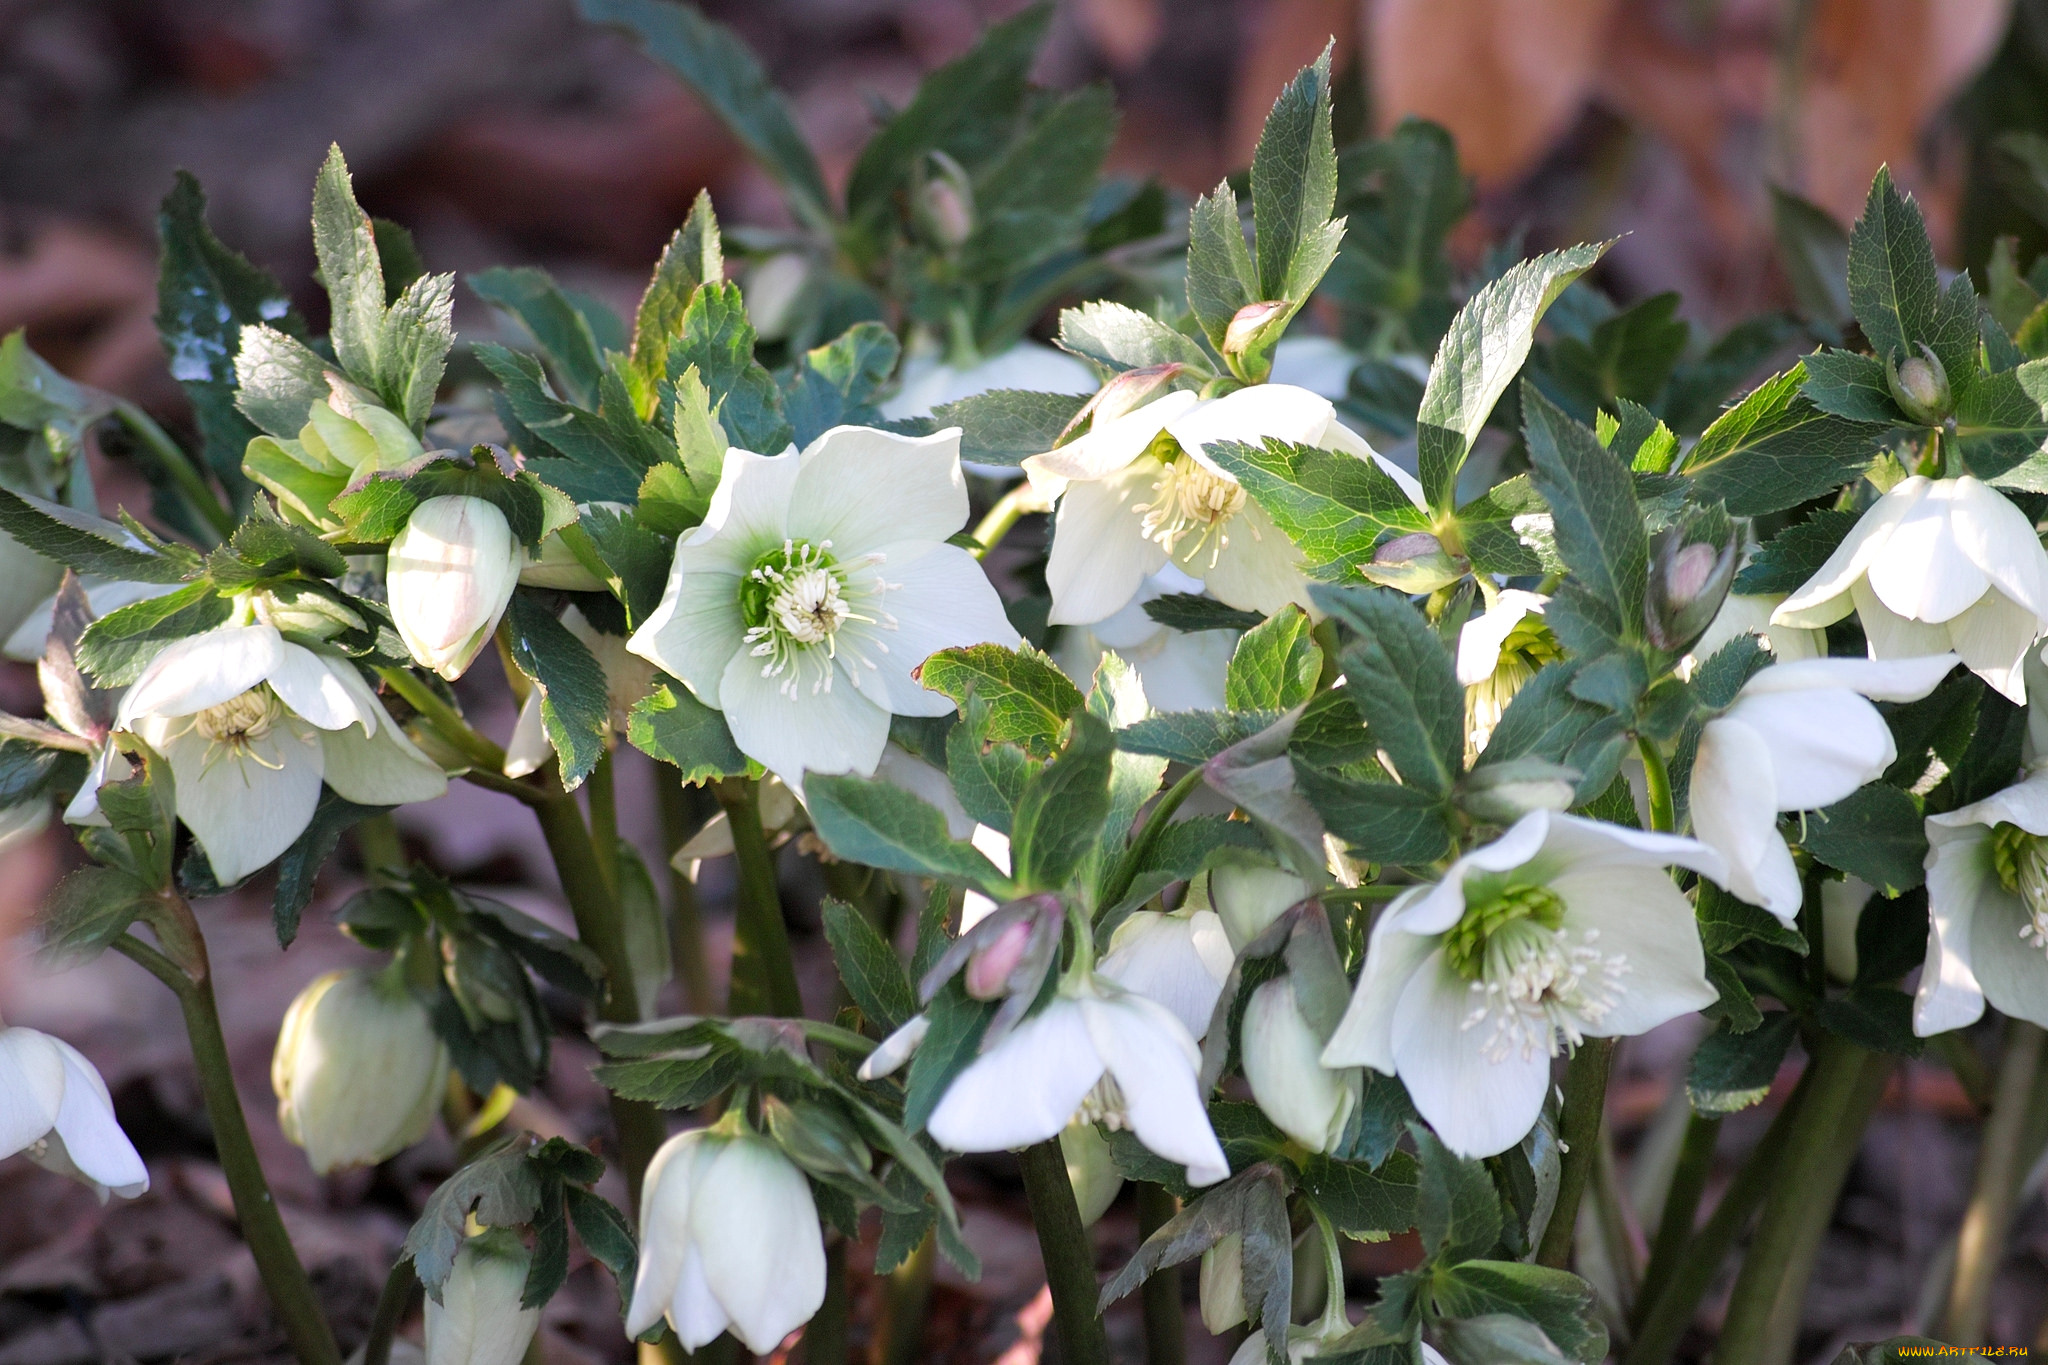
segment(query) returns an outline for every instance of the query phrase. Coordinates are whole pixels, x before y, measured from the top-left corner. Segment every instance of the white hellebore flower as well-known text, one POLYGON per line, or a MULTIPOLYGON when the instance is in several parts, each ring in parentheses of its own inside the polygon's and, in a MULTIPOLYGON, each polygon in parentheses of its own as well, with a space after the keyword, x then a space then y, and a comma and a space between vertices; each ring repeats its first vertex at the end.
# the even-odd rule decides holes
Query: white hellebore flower
POLYGON ((1878 500, 1812 578, 1774 611, 1772 624, 1820 629, 1856 611, 1874 659, 1906 658, 1955 651, 1976 675, 2016 703, 2025 704, 2022 658, 2048 620, 2048 557, 2027 517, 2000 492, 1971 477, 1936 480, 1913 475, 1878 500))
POLYGON ((541 1310, 520 1305, 532 1255, 518 1239, 504 1230, 489 1230, 467 1239, 457 1253, 438 1300, 428 1295, 425 1306, 424 1350, 426 1365, 519 1365, 540 1326, 541 1310))
POLYGON ((796 789, 805 772, 873 774, 886 742, 891 714, 934 716, 952 712, 951 700, 920 685, 914 672, 939 649, 988 642, 1014 647, 1019 638, 981 567, 967 551, 945 543, 967 521, 968 499, 959 464, 957 428, 917 440, 866 428, 840 427, 824 433, 805 450, 772 457, 730 449, 705 522, 679 542, 663 600, 632 637, 628 648, 682 680, 703 703, 723 711, 738 747, 796 789))
POLYGON ((1455 667, 1457 680, 1465 689, 1468 760, 1484 749, 1510 702, 1543 665, 1561 658, 1561 652, 1543 619, 1549 596, 1518 589, 1505 589, 1484 612, 1467 620, 1461 629, 1455 667))
POLYGON ((1170 913, 1140 910, 1132 913, 1115 929, 1108 951, 1096 967, 1100 975, 1166 1007, 1198 1042, 1206 1034, 1218 997, 1236 957, 1219 917, 1213 910, 1184 908, 1170 913))
POLYGON ((958 1153, 1017 1149, 1052 1138, 1077 1117, 1116 1129, 1129 1128, 1153 1153, 1186 1166, 1188 1183, 1199 1187, 1224 1179, 1230 1172, 1198 1091, 1199 1050, 1188 1031, 1167 1007, 1091 974, 1063 983, 1050 1003, 1011 1031, 954 1079, 929 1120, 928 1131, 937 1142, 958 1153))
POLYGON ((1871 660, 1827 658, 1780 664, 1760 670, 1742 687, 1731 707, 1703 727, 1690 780, 1690 809, 1695 836, 1727 859, 1727 890, 1791 923, 1802 905, 1802 887, 1790 852, 1776 825, 1779 812, 1823 809, 1882 775, 1898 757, 1893 735, 1871 700, 1908 701, 1927 696, 1959 662, 1954 654, 1915 659, 1871 660))
MULTIPOLYGON (((178 817, 191 829, 221 886, 234 884, 279 856, 295 842, 313 817, 323 780, 343 798, 365 805, 389 806, 433 799, 446 792, 446 776, 394 723, 351 662, 289 642, 270 624, 224 625, 163 648, 121 699, 114 728, 136 734, 169 761, 175 780, 178 817)), ((112 754, 96 777, 125 777, 125 761, 112 754)), ((91 819, 97 814, 75 803, 67 819, 91 819)))
POLYGON ((148 1169, 115 1119, 109 1091, 93 1064, 67 1042, 31 1028, 0 1026, 0 1158, 20 1153, 49 1170, 75 1178, 91 1187, 104 1204, 110 1192, 131 1199, 149 1188, 148 1169))
POLYGON ((1046 579, 1054 600, 1050 620, 1060 624, 1089 624, 1109 618, 1132 600, 1146 577, 1171 564, 1204 583, 1210 593, 1230 606, 1270 614, 1291 601, 1311 609, 1301 553, 1204 447, 1221 442, 1259 444, 1268 437, 1325 448, 1376 462, 1420 505, 1422 492, 1411 476, 1380 458, 1363 439, 1336 420, 1330 400, 1289 384, 1261 384, 1207 401, 1181 389, 1104 420, 1066 446, 1026 459, 1023 467, 1041 493, 1060 498, 1046 579))
POLYGON ((1730 593, 1705 631, 1674 670, 1688 681, 1697 667, 1741 635, 1755 635, 1780 664, 1826 656, 1825 631, 1772 624, 1772 617, 1785 595, 1754 595, 1730 593))
POLYGON ((1590 1036, 1630 1036, 1714 1002, 1692 906, 1664 870, 1676 864, 1720 880, 1724 862, 1717 852, 1694 840, 1538 810, 1520 819, 1498 840, 1456 859, 1440 883, 1413 888, 1392 902, 1374 924, 1364 968, 1349 1008, 1321 1056, 1326 1067, 1362 1065, 1402 1078, 1418 1110, 1451 1150, 1466 1158, 1494 1155, 1517 1143, 1534 1126, 1549 1088, 1553 1054, 1590 1036))
POLYGON ((291 1003, 281 1024, 270 1070, 280 1123, 287 1139, 304 1148, 315 1173, 379 1163, 423 1138, 446 1095, 450 1060, 426 1010, 406 988, 398 963, 380 972, 364 969, 329 972, 308 984, 291 1003))
POLYGON ((1148 616, 1143 604, 1168 594, 1201 594, 1204 585, 1169 564, 1148 578, 1130 602, 1104 620, 1085 626, 1067 626, 1061 633, 1053 654, 1056 662, 1074 681, 1086 687, 1105 653, 1114 652, 1136 671, 1150 706, 1160 712, 1225 709, 1225 678, 1241 633, 1234 630, 1179 631, 1148 616))
POLYGON ((498 507, 485 499, 465 496, 441 496, 422 501, 388 549, 386 584, 394 624, 416 663, 451 681, 460 677, 495 631, 519 579, 526 553, 498 507))
POLYGON ((678 1133, 657 1150, 645 1173, 640 1210, 641 1253, 625 1330, 635 1338, 665 1316, 687 1352, 697 1350, 729 1328, 754 1354, 766 1355, 815 1314, 824 1299, 826 1271, 822 1235, 808 1180, 776 1146, 756 1134, 723 1126, 678 1133))
POLYGON ((1239 1040, 1244 1072, 1256 1103, 1276 1127, 1311 1151, 1328 1151, 1338 1143, 1358 1098, 1358 1076, 1355 1070, 1335 1071, 1319 1062, 1324 1044, 1302 1012, 1291 973, 1260 984, 1252 993, 1244 1012, 1239 1040))
POLYGON ((1925 1038, 1975 1023, 1988 1001, 2008 1015, 2048 1027, 2048 836, 2048 769, 2037 768, 2018 783, 1976 803, 1926 820, 1930 848, 1926 861, 1930 924, 1926 959, 1916 992, 1914 1032, 1925 1038))

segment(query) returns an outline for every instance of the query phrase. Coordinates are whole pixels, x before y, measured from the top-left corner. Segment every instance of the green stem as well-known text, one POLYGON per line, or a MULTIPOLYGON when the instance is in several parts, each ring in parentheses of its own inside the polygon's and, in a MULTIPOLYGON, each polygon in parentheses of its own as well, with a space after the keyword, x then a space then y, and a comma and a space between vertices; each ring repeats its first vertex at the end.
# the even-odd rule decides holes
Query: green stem
POLYGON ((889 1273, 869 1354, 870 1365, 911 1365, 918 1360, 936 1263, 935 1236, 928 1232, 908 1258, 889 1273))
POLYGON ((1716 1365, 1786 1365, 1790 1358, 1801 1309, 1819 1245, 1834 1212, 1837 1197, 1859 1147, 1862 1131, 1882 1094, 1891 1060, 1836 1035, 1825 1035, 1812 1047, 1812 1085, 1798 1126, 1778 1162, 1755 1235, 1743 1259, 1714 1358, 1716 1365))
POLYGON ((405 668, 382 665, 376 671, 380 679, 411 706, 447 743, 476 765, 495 775, 502 775, 505 759, 503 749, 472 728, 459 712, 422 680, 405 668))
POLYGON ((1960 1347, 1984 1344, 1992 1285, 2004 1256, 2008 1232, 2017 1209, 2017 1188, 2026 1175, 2025 1140, 2029 1113, 2040 1074, 2046 1036, 2038 1026, 2014 1017, 2007 1022, 1993 1106, 1982 1137, 1973 1193, 1959 1233, 1957 1259, 1941 1340, 1960 1347))
POLYGON ((738 885, 729 1010, 732 1014, 770 1014, 785 1017, 802 1017, 803 1007, 794 969, 772 856, 759 816, 759 783, 745 779, 721 779, 716 786, 717 798, 727 815, 734 846, 738 885))
POLYGON ((846 1259, 847 1244, 843 1237, 832 1237, 826 1244, 826 1290, 823 1302, 804 1329, 801 1341, 802 1365, 844 1365, 848 1358, 850 1306, 850 1297, 846 1259))
POLYGON ((1646 785, 1651 830, 1671 833, 1676 827, 1675 804, 1670 774, 1662 752, 1654 742, 1646 737, 1638 737, 1637 746, 1645 769, 1646 785))
MULTIPOLYGON (((612 1023, 639 1023, 640 1017, 635 981, 617 900, 609 889, 593 842, 574 797, 562 792, 550 797, 533 808, 577 926, 579 939, 598 956, 606 971, 607 990, 598 1010, 601 1018, 612 1023)), ((648 1162, 666 1136, 666 1123, 660 1111, 650 1104, 622 1099, 614 1093, 609 1101, 619 1137, 620 1157, 629 1189, 629 1207, 638 1207, 641 1178, 648 1162)))
POLYGON ((607 748, 593 769, 586 785, 588 796, 590 833, 600 872, 604 877, 608 893, 615 898, 619 896, 618 832, 617 803, 612 750, 607 748))
POLYGON ((1021 1150, 1019 1157, 1031 1219, 1036 1231, 1053 1304, 1062 1365, 1109 1365, 1110 1357, 1105 1330, 1096 1308, 1098 1289, 1091 1242, 1081 1223, 1061 1146, 1056 1136, 1021 1150))
POLYGON ((404 874, 407 862, 402 839, 390 811, 381 811, 366 817, 357 823, 352 832, 366 874, 374 883, 383 876, 404 874))
POLYGON ((1044 510, 1043 500, 1026 478, 1020 481, 1003 495, 970 533, 979 546, 972 552, 977 559, 982 558, 1000 544, 1022 516, 1044 510))
POLYGON ((1939 1034, 1928 1040, 1929 1049, 1950 1069, 1972 1103, 1981 1114, 1989 1112, 1993 1101, 1994 1084, 1989 1068, 1962 1031, 1957 1030, 1939 1034))
POLYGON ((1709 1177, 1722 1119, 1693 1112, 1689 1117, 1677 1161, 1666 1190, 1658 1226, 1637 1296, 1635 1319, 1638 1328, 1672 1276, 1693 1237, 1701 1198, 1709 1177))
POLYGON ((341 1356, 268 1187, 241 1106, 211 984, 210 967, 188 905, 166 898, 169 912, 188 924, 199 958, 197 973, 187 973, 163 954, 125 932, 112 946, 143 966, 170 987, 179 1000, 216 1149, 241 1230, 290 1347, 302 1365, 340 1365, 341 1356))
MULTIPOLYGON (((1175 1265, 1154 1272, 1141 1289, 1147 1365, 1181 1365, 1185 1359, 1186 1324, 1180 1268, 1175 1265)), ((1140 1244, 1179 1212, 1179 1200, 1164 1187, 1148 1182, 1138 1182, 1136 1194, 1140 1244)), ((1342 1301, 1341 1278, 1334 1293, 1342 1301)))
POLYGON ((368 1336, 363 1344, 360 1365, 387 1365, 395 1333, 409 1313, 418 1281, 409 1258, 402 1257, 391 1269, 378 1300, 368 1336))
POLYGON ((1196 765, 1179 779, 1154 804, 1143 827, 1115 865, 1100 902, 1105 907, 1115 907, 1128 891, 1151 849, 1183 802, 1202 783, 1204 768, 1196 765))
POLYGON ((223 540, 235 530, 236 518, 179 445, 139 407, 126 400, 116 400, 113 415, 128 433, 149 450, 186 502, 223 540))
POLYGON ((675 854, 701 829, 705 818, 693 807, 706 793, 686 789, 669 771, 660 770, 656 782, 663 843, 669 867, 671 955, 675 972, 682 985, 687 1010, 700 1015, 716 1012, 702 922, 695 884, 688 872, 674 864, 675 854))
POLYGON ((1537 1251, 1537 1264, 1554 1268, 1569 1268, 1578 1209, 1596 1160, 1610 1063, 1616 1044, 1613 1038, 1592 1038, 1579 1045, 1567 1065, 1559 1138, 1563 1153, 1556 1202, 1537 1251))
POLYGON ((1667 1365, 1729 1251, 1770 1188, 1781 1157, 1798 1124, 1812 1089, 1812 1072, 1804 1073, 1710 1216, 1688 1243, 1657 1296, 1644 1295, 1640 1328, 1623 1365, 1667 1365))

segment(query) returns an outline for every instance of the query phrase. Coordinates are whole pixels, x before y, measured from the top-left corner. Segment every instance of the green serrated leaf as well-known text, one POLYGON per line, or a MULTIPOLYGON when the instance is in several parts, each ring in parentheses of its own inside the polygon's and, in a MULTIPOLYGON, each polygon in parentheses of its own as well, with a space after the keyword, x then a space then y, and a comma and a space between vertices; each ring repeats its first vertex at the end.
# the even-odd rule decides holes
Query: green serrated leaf
POLYGON ((829 897, 823 902, 821 913, 824 930, 839 975, 855 1005, 886 1034, 900 1028, 917 1010, 916 995, 899 956, 867 917, 848 903, 829 897))
POLYGON ((704 705, 680 683, 665 683, 635 705, 629 718, 628 741, 658 760, 677 766, 684 784, 698 784, 720 777, 744 775, 747 761, 736 746, 722 712, 704 705))
POLYGON ((1312 636, 1312 623, 1299 607, 1292 604, 1248 632, 1239 641, 1226 672, 1225 687, 1226 704, 1233 710, 1283 711, 1307 702, 1313 694, 1323 666, 1323 652, 1312 636))
POLYGON ((1085 704, 1081 693, 1047 656, 1027 646, 1013 650, 992 643, 938 651, 923 663, 917 674, 925 688, 941 693, 963 708, 970 693, 989 705, 988 742, 1018 744, 1034 757, 1050 757, 1066 719, 1085 704))
POLYGON ((1016 390, 993 390, 937 406, 931 417, 937 427, 959 426, 962 430, 960 453, 963 461, 1013 467, 1032 456, 1050 451, 1088 400, 1087 396, 1016 390))
POLYGON ((1069 884, 1097 843, 1110 816, 1110 783, 1115 743, 1107 725, 1084 710, 1073 715, 1068 739, 1057 754, 1026 778, 1015 805, 1011 834, 1014 876, 1020 888, 1059 892, 1069 884))
POLYGON ((517 321, 536 342, 569 400, 583 407, 595 406, 598 382, 604 366, 595 336, 583 315, 574 307, 546 271, 534 267, 500 268, 469 275, 466 281, 473 293, 517 321))
POLYGON ((1925 343, 1942 363, 1959 397, 1976 371, 1976 312, 1973 292, 1964 307, 1960 297, 1942 290, 1931 243, 1917 205, 1895 188, 1888 169, 1881 167, 1873 180, 1863 213, 1850 234, 1847 264, 1848 292, 1852 310, 1879 362, 1905 359, 1918 353, 1917 347, 1925 343))
POLYGON ((969 842, 951 838, 943 812, 904 789, 882 781, 847 775, 813 775, 805 782, 805 796, 816 831, 837 857, 869 866, 966 883, 1007 900, 1011 883, 969 842))
POLYGON ((1448 1267, 1487 1254, 1501 1238, 1502 1206, 1495 1184, 1481 1161, 1456 1157, 1428 1130, 1417 1124, 1412 1130, 1419 1160, 1417 1223, 1425 1250, 1436 1265, 1448 1267))
POLYGON ((1769 1011, 1758 1026, 1742 1034, 1723 1028, 1707 1036, 1695 1051, 1687 1073, 1687 1093, 1695 1113, 1716 1117, 1736 1112, 1761 1102, 1766 1096, 1797 1032, 1797 1017, 1785 1011, 1769 1011))
POLYGON ((1440 799, 1450 791, 1460 771, 1463 748, 1464 693, 1441 640, 1405 598, 1389 589, 1317 586, 1311 590, 1317 604, 1359 636, 1340 655, 1353 702, 1367 717, 1385 760, 1403 785, 1440 799))
POLYGON ((894 334, 879 322, 859 322, 829 343, 806 352, 799 364, 794 379, 783 396, 783 410, 793 429, 795 443, 803 447, 830 428, 841 425, 873 425, 880 419, 872 400, 894 371, 902 349, 894 334))
POLYGON ((1301 549, 1311 567, 1354 566, 1370 562, 1376 545, 1388 534, 1404 534, 1429 529, 1429 519, 1394 478, 1374 460, 1268 438, 1262 446, 1228 441, 1205 445, 1204 452, 1238 480, 1281 529, 1301 549))
POLYGON ((1921 807, 1909 793, 1881 784, 1869 784, 1829 808, 1804 815, 1803 843, 1817 859, 1895 896, 1924 882, 1927 844, 1921 807))
POLYGON ((579 786, 603 757, 610 728, 610 709, 605 674, 590 650, 529 592, 515 592, 505 618, 513 662, 543 693, 541 712, 543 727, 557 758, 561 784, 570 791, 579 786))
POLYGON ((1246 244, 1235 193, 1226 181, 1196 202, 1190 215, 1186 281, 1187 299, 1209 342, 1220 354, 1229 323, 1243 306, 1261 300, 1257 272, 1246 244))
POLYGON ((1336 241, 1323 241, 1335 200, 1338 172, 1331 123, 1330 62, 1333 44, 1285 87, 1267 116, 1250 170, 1260 299, 1301 301, 1311 294, 1335 255, 1336 241))
MULTIPOLYGON (((1573 575, 1559 599, 1585 605, 1581 614, 1607 641, 1631 641, 1641 636, 1648 567, 1648 541, 1630 470, 1598 442, 1594 434, 1526 385, 1523 396, 1525 435, 1536 487, 1551 508, 1558 550, 1573 575)), ((1567 638, 1567 646, 1587 653, 1589 643, 1567 638)), ((1564 618, 1554 609, 1550 617, 1554 630, 1562 627, 1564 618)))
POLYGON ((1141 311, 1119 303, 1097 299, 1061 311, 1058 341, 1063 349, 1115 372, 1175 363, 1185 365, 1196 373, 1207 374, 1213 361, 1196 340, 1141 311))

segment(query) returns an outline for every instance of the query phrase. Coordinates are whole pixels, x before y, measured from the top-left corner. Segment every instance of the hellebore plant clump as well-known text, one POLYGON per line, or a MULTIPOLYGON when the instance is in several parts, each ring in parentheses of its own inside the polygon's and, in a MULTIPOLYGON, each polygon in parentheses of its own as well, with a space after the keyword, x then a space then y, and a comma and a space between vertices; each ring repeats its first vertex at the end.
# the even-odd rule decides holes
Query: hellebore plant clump
MULTIPOLYGON (((978 1274, 944 1170, 954 1154, 1016 1152, 1068 1365, 1107 1365, 1109 1305, 1141 1295, 1149 1365, 1179 1361, 1183 1268, 1198 1262, 1202 1321, 1244 1335, 1234 1362, 1666 1362, 1752 1220, 1713 1359, 1783 1365, 1851 1152, 1898 1060, 1928 1050, 1954 1064, 1989 1112, 1969 1223, 1946 1287, 1945 1340, 1978 1344, 2012 1206, 2038 1151, 2048 1004, 2048 361, 1960 276, 1943 289, 1918 211, 1881 172, 1843 250, 1860 349, 1814 348, 1848 319, 1772 319, 1696 349, 1664 301, 1621 310, 1592 284, 1599 243, 1457 275, 1443 247, 1468 198, 1447 135, 1416 121, 1338 154, 1327 55, 1279 93, 1246 181, 1186 204, 1100 175, 1115 118, 1105 91, 1034 92, 1026 80, 1050 7, 1001 23, 883 123, 838 196, 734 36, 672 0, 582 0, 689 80, 782 186, 798 229, 735 261, 703 196, 673 237, 630 321, 526 268, 464 280, 525 345, 457 344, 451 276, 428 273, 403 230, 362 213, 338 148, 314 181, 312 227, 332 328, 315 337, 276 284, 212 235, 189 177, 164 202, 161 330, 198 417, 195 451, 7 339, 0 347, 0 532, 26 594, 0 627, 43 680, 44 716, 0 718, 6 836, 67 821, 90 863, 56 888, 41 928, 53 964, 123 952, 178 996, 235 1208, 290 1348, 309 1365, 385 1361, 422 1285, 429 1362, 510 1365, 526 1356, 576 1240, 614 1275, 641 1361, 800 1341, 809 1365, 848 1358, 848 1247, 866 1235, 900 1305, 919 1304, 936 1256, 978 1274), (336 1341, 272 1202, 226 1065, 205 900, 260 877, 285 949, 342 839, 364 870, 338 921, 384 965, 322 976, 280 1021, 272 1077, 284 1132, 320 1174, 389 1159, 445 1121, 464 1157, 411 1229, 367 1342, 336 1341), (1607 1076, 1620 1041, 1690 1014, 1702 1019, 1649 1260, 1636 1266, 1599 1164, 1607 1076), (440 797, 458 779, 526 806, 559 870, 573 937, 405 859, 389 811, 440 797), (514 1098, 541 1083, 564 1001, 580 1002, 613 1106, 590 1147, 506 1129, 514 1098), (822 862, 836 997, 805 1014, 776 876, 780 842, 822 862), (623 742, 657 762, 671 895, 618 832, 612 765, 623 742), (95 505, 82 450, 103 422, 121 422, 161 493, 149 524, 95 505), (1730 1190, 1700 1222, 1721 1118, 1764 1101, 1788 1058, 1801 1078, 1730 1190), (713 999, 692 880, 701 859, 736 866, 731 989, 713 999), (1343 1248, 1414 1230, 1421 1259, 1351 1304, 1343 1248), (1102 1285, 1086 1229, 1131 1184, 1147 1239, 1102 1285), (449 683, 500 666, 522 706, 512 734, 481 733, 449 683), (1032 516, 1045 553, 992 578, 983 557, 1032 516), (1595 363, 1643 327, 1677 328, 1653 358, 1595 363), (1350 375, 1333 395, 1304 386, 1335 351, 1350 375), (623 1211, 592 1190, 611 1163, 631 1196, 623 1211)), ((0 1146, 116 1197, 149 1185, 97 1072, 62 1040, 0 1028, 0 1146)))

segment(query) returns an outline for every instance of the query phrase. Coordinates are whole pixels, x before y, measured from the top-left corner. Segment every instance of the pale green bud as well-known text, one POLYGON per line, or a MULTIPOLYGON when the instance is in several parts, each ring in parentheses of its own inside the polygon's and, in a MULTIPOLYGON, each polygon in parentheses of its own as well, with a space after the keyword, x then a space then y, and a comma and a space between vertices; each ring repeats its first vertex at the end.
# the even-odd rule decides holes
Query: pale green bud
POLYGON ((519 1365, 539 1328, 541 1309, 520 1306, 531 1259, 529 1250, 509 1231, 494 1228, 467 1240, 458 1252, 438 1302, 430 1295, 425 1306, 425 1365, 519 1365))
POLYGON ((387 559, 387 593, 395 626, 415 661, 450 681, 460 677, 495 630, 517 584, 525 553, 500 509, 482 498, 444 495, 421 502, 390 547, 387 559))
POLYGON ((1368 580, 1412 595, 1434 592, 1464 577, 1469 567, 1466 562, 1446 552, 1437 538, 1428 532, 1416 532, 1391 539, 1376 549, 1370 564, 1361 566, 1360 571, 1368 580))
POLYGON ((1249 383, 1263 382, 1271 372, 1273 352, 1292 318, 1295 307, 1283 299, 1246 304, 1237 311, 1227 326, 1221 349, 1233 372, 1249 383))
POLYGON ((1316 1035, 1301 1011, 1291 975, 1267 981, 1255 989, 1245 1007, 1239 1041, 1245 1077, 1261 1110, 1280 1130, 1311 1151, 1329 1151, 1340 1137, 1357 1098, 1346 1074, 1323 1067, 1319 1059, 1325 1041, 1316 1035))
POLYGON ((381 1162, 423 1138, 445 1093, 450 1061, 426 1011, 395 973, 354 970, 330 972, 309 984, 290 1005, 282 1024, 272 1062, 272 1085, 279 1102, 279 1121, 287 1139, 304 1148, 316 1173, 381 1162))
POLYGON ((1233 952, 1239 952, 1292 906, 1307 898, 1311 890, 1302 879, 1271 864, 1246 861, 1220 864, 1209 871, 1208 895, 1211 908, 1219 915, 1233 952))
POLYGON ((1938 425, 1949 415, 1952 399, 1949 381, 1941 361, 1924 342, 1919 345, 1920 354, 1900 359, 1896 356, 1888 357, 1886 364, 1887 385, 1895 401, 1910 418, 1925 425, 1938 425))
POLYGON ((1199 1299, 1202 1321, 1211 1335, 1218 1335, 1246 1321, 1248 1316, 1243 1296, 1242 1234, 1229 1233, 1218 1239, 1201 1257, 1199 1273, 1199 1299))
POLYGON ((975 202, 971 179, 957 161, 943 152, 933 151, 928 154, 928 174, 914 192, 914 211, 920 228, 932 242, 949 253, 958 250, 973 234, 976 224, 975 202))

